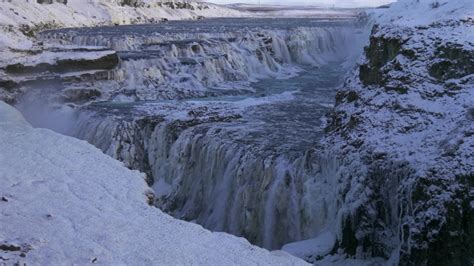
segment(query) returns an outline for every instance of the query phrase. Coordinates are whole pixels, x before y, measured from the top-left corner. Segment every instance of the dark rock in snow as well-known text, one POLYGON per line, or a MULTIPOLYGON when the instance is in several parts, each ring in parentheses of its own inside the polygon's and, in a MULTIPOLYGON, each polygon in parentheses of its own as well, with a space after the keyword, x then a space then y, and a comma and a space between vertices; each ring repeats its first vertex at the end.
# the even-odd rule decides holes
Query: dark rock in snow
POLYGON ((77 71, 89 70, 106 69, 112 69, 118 65, 119 61, 118 57, 116 53, 112 53, 104 55, 97 58, 93 58, 89 59, 88 58, 68 59, 60 59, 52 63, 46 63, 30 64, 18 63, 6 66, 5 71, 10 74, 29 74, 46 72, 63 73, 77 71))

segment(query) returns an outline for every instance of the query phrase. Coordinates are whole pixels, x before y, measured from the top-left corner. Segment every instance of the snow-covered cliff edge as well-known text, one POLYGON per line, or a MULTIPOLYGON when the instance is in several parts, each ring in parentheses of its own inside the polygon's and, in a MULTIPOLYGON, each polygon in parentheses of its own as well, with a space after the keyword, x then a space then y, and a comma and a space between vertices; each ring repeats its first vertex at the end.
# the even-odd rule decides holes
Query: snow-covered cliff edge
POLYGON ((0 100, 10 103, 15 103, 26 87, 34 83, 36 87, 39 80, 48 80, 48 87, 52 86, 50 81, 60 79, 111 79, 110 70, 118 64, 117 55, 102 57, 105 61, 95 60, 102 55, 112 53, 103 47, 94 48, 71 45, 61 45, 66 40, 57 40, 61 43, 55 44, 38 38, 38 33, 48 29, 79 27, 90 27, 108 25, 141 24, 158 24, 165 25, 167 20, 193 20, 205 17, 237 17, 246 16, 245 13, 214 4, 191 1, 177 1, 143 0, 137 1, 103 0, 86 1, 78 0, 71 0, 64 4, 55 2, 51 4, 39 4, 34 1, 18 0, 20 1, 0 1, 0 100), (104 62, 109 66, 104 68, 104 62), (28 67, 22 67, 26 63, 28 67), (83 63, 87 65, 84 69, 83 63))
POLYGON ((212 233, 197 225, 177 220, 148 205, 147 200, 148 188, 141 173, 127 169, 119 162, 105 155, 99 150, 86 142, 60 135, 49 130, 32 128, 14 108, 0 101, 0 145, 2 149, 0 156, 0 263, 13 264, 17 262, 32 264, 61 264, 66 262, 76 264, 100 263, 104 264, 188 264, 259 264, 287 264, 296 265, 305 263, 282 252, 272 253, 251 245, 244 239, 221 233, 212 233))
POLYGON ((348 77, 336 100, 336 107, 331 116, 328 128, 327 148, 335 151, 342 164, 337 178, 339 183, 338 247, 346 253, 358 257, 374 256, 389 258, 395 263, 421 265, 468 265, 473 262, 474 168, 474 3, 468 0, 446 1, 416 0, 400 0, 378 19, 378 23, 374 28, 364 57, 357 69, 348 77))

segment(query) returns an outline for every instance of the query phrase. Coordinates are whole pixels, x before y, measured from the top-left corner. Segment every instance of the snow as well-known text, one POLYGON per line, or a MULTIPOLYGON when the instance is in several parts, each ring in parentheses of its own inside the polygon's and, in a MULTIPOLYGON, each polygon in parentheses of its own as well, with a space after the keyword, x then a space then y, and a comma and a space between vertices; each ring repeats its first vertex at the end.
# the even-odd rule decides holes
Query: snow
MULTIPOLYGON (((337 102, 333 115, 337 117, 332 121, 335 128, 326 138, 326 149, 334 151, 341 163, 339 176, 340 202, 336 224, 336 234, 341 240, 343 226, 349 219, 360 249, 355 252, 358 259, 368 255, 363 253, 364 238, 369 236, 374 246, 383 246, 388 252, 384 255, 397 263, 418 263, 413 261, 436 249, 435 241, 446 243, 445 255, 456 252, 454 245, 465 245, 462 241, 440 238, 441 232, 464 233, 461 222, 451 214, 461 210, 460 203, 467 200, 460 187, 466 186, 457 177, 472 174, 474 163, 472 128, 474 124, 468 114, 473 105, 474 93, 472 83, 467 82, 472 74, 461 70, 457 71, 453 80, 445 80, 430 72, 431 66, 443 60, 453 60, 453 68, 465 63, 449 56, 443 57, 442 49, 460 49, 460 57, 467 61, 474 50, 472 19, 474 15, 474 2, 465 0, 445 1, 421 0, 400 0, 389 9, 374 12, 377 26, 371 35, 372 45, 368 51, 377 52, 377 48, 385 52, 391 49, 390 40, 400 43, 401 49, 381 67, 382 82, 374 82, 368 86, 362 83, 362 75, 358 66, 346 79, 345 85, 340 91, 340 96, 352 92, 358 96, 356 100, 343 99, 337 102), (390 211, 379 210, 376 201, 385 203, 390 211), (369 226, 360 221, 372 221, 377 226, 369 226), (448 84, 463 84, 453 90, 448 84), (390 89, 398 86, 407 89, 398 91, 390 89), (409 236, 403 235, 405 227, 409 228, 409 236), (413 51, 413 56, 407 55, 405 51, 413 51)), ((359 64, 370 64, 370 58, 362 58, 359 64)), ((432 258, 426 257, 424 263, 433 264, 432 258)))
POLYGON ((268 265, 273 264, 297 265, 305 263, 283 252, 272 252, 250 245, 246 240, 222 233, 212 233, 197 225, 177 220, 146 204, 146 196, 149 189, 144 181, 144 175, 126 168, 119 162, 107 156, 91 145, 83 141, 60 135, 49 130, 32 128, 14 108, 0 101, 0 145, 2 149, 0 156, 0 225, 0 245, 18 247, 18 251, 9 251, 4 248, 0 249, 0 259, 7 264, 18 262, 30 264, 87 264, 93 262, 104 264, 218 264, 223 265, 246 264, 268 265))
MULTIPOLYGON (((246 16, 245 12, 235 10, 218 5, 192 2, 194 10, 186 9, 174 9, 158 6, 158 0, 143 7, 136 8, 128 6, 121 6, 114 1, 98 0, 93 1, 75 0, 69 0, 67 5, 57 3, 45 5, 24 1, 26 0, 16 0, 9 2, 1 1, 0 6, 0 52, 6 48, 9 47, 26 49, 32 46, 33 42, 20 33, 19 27, 26 25, 33 29, 36 27, 50 28, 65 27, 81 27, 103 25, 144 23, 157 22, 164 18, 171 20, 195 19, 200 16, 209 17, 237 17, 246 16)), ((0 58, 5 57, 0 53, 0 58)))
POLYGON ((336 242, 336 236, 332 233, 328 231, 325 231, 315 238, 297 242, 287 244, 282 247, 282 250, 301 258, 306 259, 304 258, 317 257, 324 256, 330 253, 334 246, 336 242))
MULTIPOLYGON (((389 9, 381 14, 377 19, 377 22, 381 24, 392 24, 398 26, 409 26, 411 27, 423 25, 428 25, 432 23, 450 19, 466 19, 474 17, 474 1, 470 0, 401 0, 396 1, 398 2, 393 3, 389 9)), ((473 38, 474 29, 471 26, 470 31, 470 38, 473 38)))
POLYGON ((200 15, 208 17, 227 17, 242 16, 244 13, 217 5, 209 4, 191 3, 195 10, 185 9, 173 9, 159 6, 155 3, 144 7, 139 7, 121 6, 115 2, 103 0, 94 1, 74 0, 69 0, 67 5, 56 3, 48 5, 43 5, 30 2, 22 1, 2 2, 0 20, 0 24, 9 25, 15 25, 24 24, 33 25, 39 22, 52 22, 60 24, 67 27, 90 26, 108 22, 123 24, 128 24, 137 19, 166 18, 171 20, 182 19, 193 19, 200 15), (197 6, 205 6, 208 8, 198 10, 197 6))
POLYGON ((249 12, 251 16, 258 17, 291 17, 295 18, 299 17, 322 18, 338 18, 342 19, 347 18, 352 18, 356 16, 360 11, 353 9, 332 9, 315 6, 302 6, 280 5, 276 5, 266 4, 262 5, 248 4, 229 4, 228 7, 234 8, 238 10, 249 12))

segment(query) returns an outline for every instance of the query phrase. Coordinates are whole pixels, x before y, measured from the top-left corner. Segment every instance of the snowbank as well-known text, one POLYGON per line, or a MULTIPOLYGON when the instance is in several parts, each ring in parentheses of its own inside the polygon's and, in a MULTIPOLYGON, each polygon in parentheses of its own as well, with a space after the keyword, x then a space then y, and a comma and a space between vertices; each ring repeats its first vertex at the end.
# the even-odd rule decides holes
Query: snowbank
POLYGON ((97 149, 83 141, 60 135, 48 130, 32 128, 15 109, 4 103, 0 102, 0 175, 0 260, 9 264, 17 261, 36 264, 57 264, 66 262, 77 264, 95 263, 160 264, 178 264, 189 263, 209 265, 250 264, 305 264, 283 252, 272 253, 249 244, 246 240, 222 233, 212 233, 197 225, 177 220, 147 205, 147 186, 141 173, 127 169, 119 162, 103 154, 97 149))

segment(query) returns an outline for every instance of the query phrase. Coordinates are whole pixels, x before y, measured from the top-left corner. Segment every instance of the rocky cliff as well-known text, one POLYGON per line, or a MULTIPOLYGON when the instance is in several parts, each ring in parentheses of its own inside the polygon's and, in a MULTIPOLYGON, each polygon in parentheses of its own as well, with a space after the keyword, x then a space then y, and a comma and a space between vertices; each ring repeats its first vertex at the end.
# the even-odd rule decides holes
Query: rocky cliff
POLYGON ((469 265, 473 263, 474 215, 474 119, 474 13, 473 3, 469 1, 459 1, 439 2, 438 1, 398 1, 373 29, 363 60, 348 78, 337 96, 335 109, 330 116, 327 141, 328 149, 333 149, 342 165, 337 177, 339 185, 338 242, 337 248, 357 257, 383 257, 404 265, 469 265))

